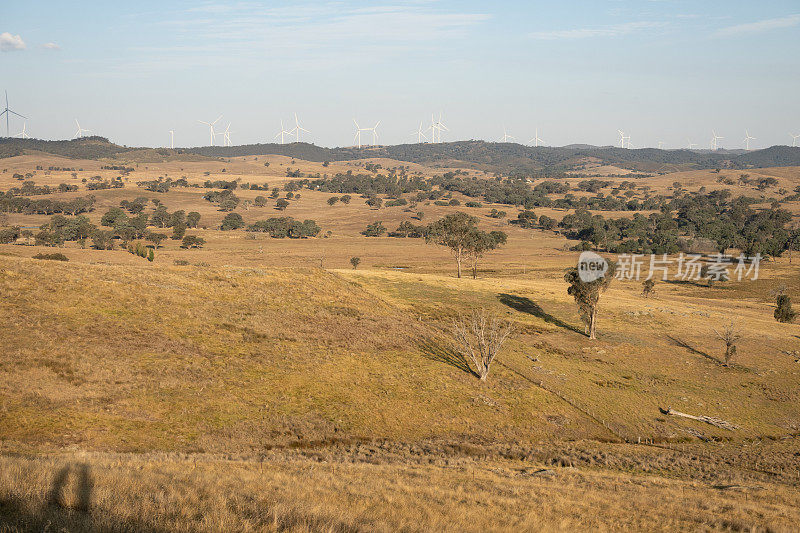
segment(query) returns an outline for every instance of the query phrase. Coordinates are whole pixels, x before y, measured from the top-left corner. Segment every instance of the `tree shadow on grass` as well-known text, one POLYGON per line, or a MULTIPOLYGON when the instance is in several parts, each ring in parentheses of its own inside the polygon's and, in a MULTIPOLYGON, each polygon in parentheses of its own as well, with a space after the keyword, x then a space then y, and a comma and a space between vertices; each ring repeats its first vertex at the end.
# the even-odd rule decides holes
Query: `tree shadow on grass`
POLYGON ((455 368, 475 377, 479 377, 477 373, 471 368, 468 361, 462 354, 450 347, 446 346, 432 338, 425 338, 418 342, 418 346, 426 359, 447 364, 455 368))
POLYGON ((541 306, 526 297, 502 293, 497 296, 501 303, 519 312, 526 313, 541 319, 548 323, 561 328, 567 329, 582 335, 586 335, 585 331, 579 328, 565 322, 544 311, 541 306))
POLYGON ((723 363, 716 358, 707 353, 702 351, 695 348, 685 341, 677 338, 667 334, 667 338, 675 344, 675 345, 686 349, 690 352, 694 354, 699 355, 717 364, 721 364, 723 363))

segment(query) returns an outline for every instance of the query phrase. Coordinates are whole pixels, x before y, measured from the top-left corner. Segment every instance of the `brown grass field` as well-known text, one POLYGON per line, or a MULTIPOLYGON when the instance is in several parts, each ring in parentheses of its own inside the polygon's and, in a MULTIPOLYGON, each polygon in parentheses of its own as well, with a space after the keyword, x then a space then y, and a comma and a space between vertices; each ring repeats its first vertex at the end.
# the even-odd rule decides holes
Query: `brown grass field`
MULTIPOLYGON (((0 244, 0 531, 309 531, 734 530, 793 531, 800 522, 800 329, 773 320, 774 288, 784 283, 795 296, 800 290, 799 262, 784 258, 762 263, 759 279, 716 284, 658 283, 656 298, 643 299, 639 282, 615 281, 602 299, 598 340, 588 340, 562 274, 577 258, 558 232, 523 229, 485 215, 494 207, 516 217, 514 206, 450 207, 419 204, 426 224, 458 209, 480 217, 482 228, 508 232, 508 244, 481 261, 478 279, 456 278, 450 254, 419 239, 365 238, 359 232, 378 219, 391 230, 412 216, 401 207, 371 209, 355 194, 350 205, 327 206, 328 193, 304 190, 283 214, 272 207, 237 209, 248 224, 274 215, 316 220, 324 232, 316 239, 292 240, 215 229, 224 215, 201 197, 208 189, 175 189, 161 195, 138 188, 135 181, 165 176, 197 182, 220 178, 282 186, 288 168, 329 174, 360 170, 361 161, 320 165, 272 155, 225 160, 122 161, 135 167, 124 188, 98 191, 92 222, 123 199, 159 198, 169 210, 200 211, 204 249, 184 250, 167 238, 151 263, 127 252, 81 249, 73 242, 60 249, 0 244), (453 318, 480 306, 511 320, 517 330, 483 384, 453 358, 448 334, 453 318), (721 364, 724 346, 713 331, 734 318, 745 333, 732 366, 721 364), (738 427, 735 431, 660 413, 664 408, 720 418, 738 427), (70 262, 31 260, 42 251, 64 252, 70 262), (349 268, 352 256, 362 257, 360 269, 349 268)), ((34 171, 35 165, 83 168, 74 179, 70 172, 34 173, 36 184, 79 183, 79 192, 50 195, 54 198, 87 195, 80 178, 118 175, 99 166, 120 161, 73 161, 42 153, 0 160, 0 191, 19 185, 12 173, 34 171)), ((725 188, 768 201, 780 193, 719 184, 711 171, 684 171, 636 180, 666 195, 676 180, 689 190, 725 188)), ((773 176, 790 193, 800 182, 800 168, 751 169, 749 175, 773 176)), ((49 220, 46 216, 9 214, 5 224, 32 228, 49 220)), ((237 196, 251 200, 265 191, 236 190, 237 196)), ((446 170, 408 165, 427 176, 446 170)), ((567 211, 536 209, 559 220, 567 211)), ((596 167, 586 173, 624 173, 596 167)))

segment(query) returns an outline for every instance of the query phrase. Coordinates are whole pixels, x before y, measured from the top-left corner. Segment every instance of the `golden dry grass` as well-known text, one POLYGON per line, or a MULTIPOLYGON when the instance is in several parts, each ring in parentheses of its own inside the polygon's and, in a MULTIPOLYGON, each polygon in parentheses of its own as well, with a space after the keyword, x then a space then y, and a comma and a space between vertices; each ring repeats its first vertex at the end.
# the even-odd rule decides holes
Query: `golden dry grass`
MULTIPOLYGON (((415 239, 365 238, 358 234, 370 221, 381 220, 391 229, 411 216, 400 208, 371 209, 355 196, 352 205, 327 207, 327 194, 305 190, 284 214, 267 207, 241 211, 247 222, 281 214, 316 220, 331 237, 305 240, 280 240, 212 229, 224 215, 201 199, 204 189, 176 189, 162 196, 135 188, 135 181, 167 175, 203 182, 207 177, 282 184, 287 167, 330 173, 358 169, 354 161, 323 166, 274 156, 256 159, 141 162, 123 190, 97 191, 96 223, 107 208, 138 195, 161 199, 168 208, 201 211, 205 250, 183 250, 168 240, 152 264, 126 252, 83 250, 71 243, 61 250, 70 263, 31 260, 41 247, 0 245, 0 522, 21 530, 44 528, 47 522, 73 530, 293 530, 752 529, 789 530, 796 520, 800 420, 797 325, 774 322, 772 289, 785 282, 793 294, 800 289, 797 264, 781 259, 762 265, 760 280, 704 286, 659 282, 656 299, 642 299, 638 282, 615 282, 602 301, 598 342, 588 341, 563 280, 563 270, 576 261, 561 235, 512 227, 484 215, 493 207, 515 214, 507 205, 460 209, 481 216, 481 226, 509 232, 509 244, 483 261, 477 280, 455 278, 449 253, 415 239), (452 318, 472 307, 488 307, 515 323, 517 331, 483 385, 451 360, 446 332, 452 318), (55 476, 64 464, 87 463, 94 483, 91 514, 46 502, 55 476), (746 333, 732 368, 719 364, 722 346, 711 329, 734 317, 746 333), (657 408, 670 406, 684 412, 720 417, 741 427, 733 432, 689 420, 662 416, 657 408), (612 442, 641 440, 648 445, 621 448, 612 442), (363 269, 348 268, 351 256, 361 256, 363 269), (266 453, 263 475, 252 458, 266 453), (544 466, 555 474, 530 475, 544 466)), ((18 185, 10 175, 38 164, 83 167, 78 177, 117 175, 94 162, 27 156, 3 160, 0 188, 18 185)), ((640 180, 661 192, 679 180, 688 188, 713 187, 716 174, 695 171, 640 180)), ((798 169, 761 169, 791 190, 800 177, 798 169)), ((37 173, 37 184, 74 183, 69 172, 37 173)), ((48 217, 10 215, 8 222, 32 227, 48 217)), ((454 208, 425 205, 426 222, 454 208)), ((236 191, 244 199, 264 192, 236 191)), ((560 218, 564 212, 536 210, 560 218)))
POLYGON ((648 474, 600 471, 596 469, 549 467, 533 462, 453 460, 450 464, 425 464, 382 460, 378 454, 370 462, 313 458, 291 453, 269 454, 262 460, 241 460, 205 456, 190 458, 165 455, 136 456, 81 453, 34 458, 0 457, 0 528, 6 531, 42 530, 52 526, 75 531, 405 531, 635 530, 662 531, 691 530, 792 531, 800 517, 800 493, 789 487, 769 482, 749 480, 737 483, 697 481, 648 474))

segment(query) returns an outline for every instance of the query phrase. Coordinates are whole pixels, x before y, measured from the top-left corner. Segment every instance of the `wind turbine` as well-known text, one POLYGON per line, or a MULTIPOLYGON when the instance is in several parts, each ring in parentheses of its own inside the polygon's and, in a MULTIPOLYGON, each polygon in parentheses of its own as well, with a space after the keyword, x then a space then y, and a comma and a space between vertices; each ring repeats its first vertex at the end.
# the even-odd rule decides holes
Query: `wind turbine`
MULTIPOLYGON (((432 129, 434 125, 436 129, 437 132, 438 130, 438 141, 440 143, 442 142, 441 138, 441 134, 442 130, 446 131, 450 130, 443 124, 442 119, 442 112, 440 112, 438 121, 437 119, 432 126, 432 129)), ((435 139, 434 138, 434 142, 438 142, 435 139)), ((433 114, 432 117, 433 119, 433 114)))
POLYGON ((223 136, 223 145, 226 146, 232 146, 230 135, 232 132, 230 130, 231 123, 229 122, 224 132, 220 132, 219 134, 223 136))
POLYGON ((207 122, 199 120, 197 121, 199 122, 208 126, 209 126, 210 130, 210 146, 214 146, 214 138, 215 134, 214 129, 214 125, 222 118, 221 114, 215 121, 211 122, 207 122))
POLYGON ((792 137, 793 141, 792 142, 792 147, 796 147, 797 145, 797 139, 800 138, 800 134, 796 135, 794 135, 790 133, 789 136, 792 137))
POLYGON ((503 128, 503 136, 500 141, 505 143, 510 141, 511 140, 515 140, 515 137, 508 134, 507 133, 505 126, 503 128))
POLYGON ((10 129, 9 118, 11 114, 15 115, 21 118, 25 119, 28 118, 10 109, 8 105, 8 100, 7 89, 5 92, 5 108, 0 114, 0 118, 4 115, 6 116, 7 128, 7 137, 10 137, 10 129))
POLYGON ((623 131, 618 129, 618 133, 620 137, 619 142, 619 147, 621 148, 625 148, 625 143, 626 137, 623 131))
POLYGON ((428 140, 427 136, 424 133, 422 128, 423 126, 423 121, 421 121, 418 130, 415 132, 413 132, 409 135, 417 135, 417 142, 419 143, 423 143, 422 139, 428 140))
POLYGON ((687 149, 690 150, 694 147, 698 146, 697 145, 696 143, 692 143, 690 139, 687 138, 687 149))
POLYGON ((294 114, 295 122, 295 128, 288 133, 291 134, 295 134, 296 138, 296 142, 300 142, 300 132, 302 131, 308 133, 310 133, 310 131, 306 129, 301 127, 296 113, 294 114))
POLYGON ((15 137, 26 139, 30 138, 26 131, 26 121, 23 125, 22 133, 21 131, 19 134, 15 135, 15 137))
POLYGON ((716 134, 714 130, 712 130, 712 139, 710 144, 710 148, 715 151, 718 149, 718 140, 723 139, 725 138, 717 135, 716 134))
POLYGON ((171 138, 171 144, 170 148, 173 149, 174 149, 174 130, 169 130, 169 131, 171 138))
POLYGON ((749 144, 750 140, 755 140, 756 138, 749 135, 749 133, 746 129, 746 136, 744 140, 745 146, 746 146, 746 150, 750 150, 749 144))
POLYGON ((660 151, 665 143, 664 141, 658 141, 658 148, 660 151))
POLYGON ((536 128, 534 138, 533 138, 528 141, 529 145, 530 143, 534 143, 534 146, 538 148, 539 144, 544 142, 538 135, 538 128, 536 128))
POLYGON ((380 122, 379 120, 372 128, 364 128, 364 131, 372 131, 373 139, 373 141, 372 146, 376 146, 378 137, 377 132, 377 128, 380 122))
POLYGON ((81 127, 77 119, 75 119, 76 125, 77 125, 77 129, 76 133, 73 138, 74 139, 83 137, 83 133, 85 132, 89 132, 92 130, 81 128, 81 127))
POLYGON ((356 133, 354 139, 354 140, 357 144, 357 149, 361 149, 362 145, 361 144, 361 133, 362 131, 366 131, 369 129, 365 128, 361 128, 355 119, 353 119, 353 121, 356 127, 356 133))
POLYGON ((281 131, 274 136, 274 138, 276 138, 280 136, 280 144, 285 144, 285 140, 284 139, 285 135, 289 135, 292 133, 289 131, 285 130, 284 125, 282 120, 282 118, 280 122, 281 126, 281 131))

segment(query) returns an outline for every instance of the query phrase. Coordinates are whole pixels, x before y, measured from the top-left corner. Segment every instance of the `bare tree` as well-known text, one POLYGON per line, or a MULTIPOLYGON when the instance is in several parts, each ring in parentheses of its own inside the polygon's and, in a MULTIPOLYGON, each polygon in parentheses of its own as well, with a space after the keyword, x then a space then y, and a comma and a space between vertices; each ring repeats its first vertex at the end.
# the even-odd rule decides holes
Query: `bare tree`
POLYGON ((721 340, 725 342, 726 348, 724 356, 724 363, 726 367, 737 353, 737 343, 743 336, 743 335, 740 329, 734 322, 731 322, 718 331, 715 327, 714 331, 721 340))
POLYGON ((481 381, 486 381, 492 363, 506 340, 513 331, 513 325, 484 310, 479 311, 475 310, 471 315, 454 320, 453 327, 454 349, 473 362, 477 375, 481 381))

